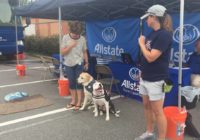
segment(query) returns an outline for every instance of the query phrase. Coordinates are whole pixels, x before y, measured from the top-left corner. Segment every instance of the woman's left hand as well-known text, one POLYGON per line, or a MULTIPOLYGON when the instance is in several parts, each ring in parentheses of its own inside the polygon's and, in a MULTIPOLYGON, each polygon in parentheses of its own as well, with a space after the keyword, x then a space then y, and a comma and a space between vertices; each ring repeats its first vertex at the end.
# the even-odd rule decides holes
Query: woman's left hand
POLYGON ((84 66, 84 70, 87 71, 89 67, 89 63, 85 63, 84 66))
POLYGON ((145 36, 141 35, 138 40, 138 42, 140 46, 145 45, 145 36))

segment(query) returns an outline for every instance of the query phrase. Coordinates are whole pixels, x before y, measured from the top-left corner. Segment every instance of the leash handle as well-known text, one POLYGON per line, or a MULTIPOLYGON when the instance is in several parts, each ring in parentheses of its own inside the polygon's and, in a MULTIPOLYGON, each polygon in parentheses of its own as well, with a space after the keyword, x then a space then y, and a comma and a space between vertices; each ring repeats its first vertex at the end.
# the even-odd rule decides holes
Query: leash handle
POLYGON ((143 21, 144 20, 140 19, 140 36, 143 35, 143 21))

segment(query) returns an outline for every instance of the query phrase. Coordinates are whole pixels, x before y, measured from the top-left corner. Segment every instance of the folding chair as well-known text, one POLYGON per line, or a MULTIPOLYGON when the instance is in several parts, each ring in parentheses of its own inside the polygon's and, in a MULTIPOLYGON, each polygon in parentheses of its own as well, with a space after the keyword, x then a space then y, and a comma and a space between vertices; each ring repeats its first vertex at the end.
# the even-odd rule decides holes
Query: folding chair
POLYGON ((115 87, 118 93, 121 95, 120 92, 118 85, 119 82, 121 82, 117 79, 115 79, 111 69, 108 66, 104 65, 96 65, 95 68, 97 76, 97 80, 102 83, 107 90, 111 93, 112 91, 112 86, 115 85, 115 87))
POLYGON ((52 73, 57 76, 59 75, 59 64, 60 62, 56 59, 52 57, 46 56, 39 56, 41 61, 43 64, 44 71, 43 74, 43 78, 46 79, 47 73, 48 72, 52 73), (58 69, 57 67, 58 65, 58 69))
POLYGON ((60 61, 57 59, 53 57, 52 56, 52 61, 54 68, 54 70, 53 71, 55 76, 58 77, 59 77, 60 73, 59 66, 60 68, 60 61))

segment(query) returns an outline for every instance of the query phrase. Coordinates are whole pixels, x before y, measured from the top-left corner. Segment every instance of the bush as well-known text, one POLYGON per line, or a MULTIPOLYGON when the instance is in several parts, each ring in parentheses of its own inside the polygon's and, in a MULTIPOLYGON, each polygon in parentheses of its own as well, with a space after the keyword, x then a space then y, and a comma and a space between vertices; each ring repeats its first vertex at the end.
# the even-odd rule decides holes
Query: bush
POLYGON ((40 54, 44 55, 48 55, 50 56, 55 53, 59 53, 59 37, 57 36, 44 37, 32 36, 29 36, 25 37, 24 46, 25 44, 25 51, 27 52, 40 54))

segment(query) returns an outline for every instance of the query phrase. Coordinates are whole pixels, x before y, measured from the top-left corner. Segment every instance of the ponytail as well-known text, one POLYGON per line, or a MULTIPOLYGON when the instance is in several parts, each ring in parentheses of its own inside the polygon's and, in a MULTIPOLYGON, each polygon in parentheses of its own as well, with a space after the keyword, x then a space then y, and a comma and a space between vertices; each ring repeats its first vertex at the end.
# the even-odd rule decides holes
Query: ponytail
POLYGON ((165 13, 164 17, 161 18, 161 17, 158 18, 160 22, 162 28, 163 28, 168 31, 168 32, 173 33, 173 29, 172 25, 173 27, 172 23, 172 19, 170 15, 166 13, 165 13))

